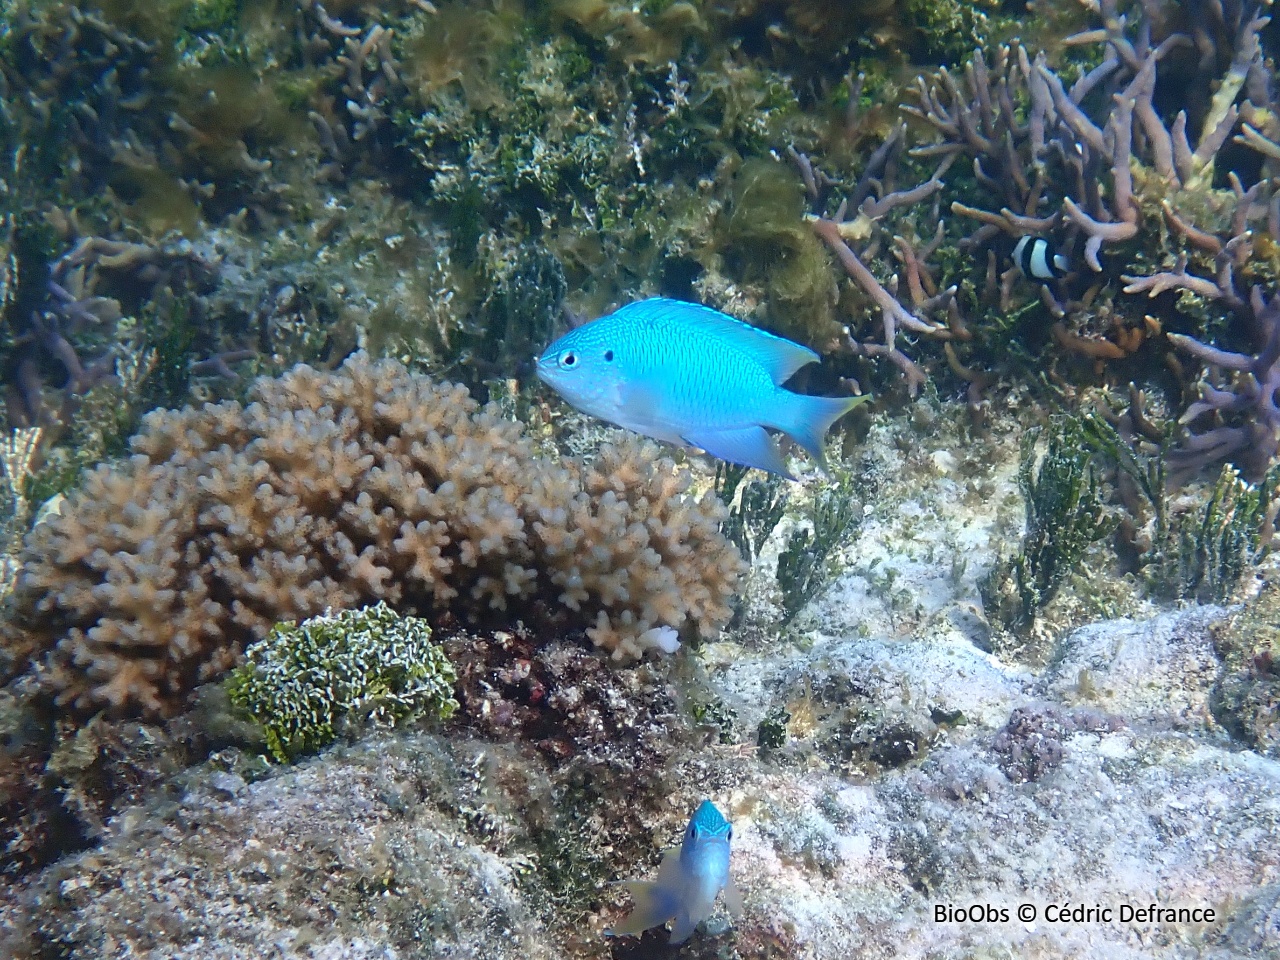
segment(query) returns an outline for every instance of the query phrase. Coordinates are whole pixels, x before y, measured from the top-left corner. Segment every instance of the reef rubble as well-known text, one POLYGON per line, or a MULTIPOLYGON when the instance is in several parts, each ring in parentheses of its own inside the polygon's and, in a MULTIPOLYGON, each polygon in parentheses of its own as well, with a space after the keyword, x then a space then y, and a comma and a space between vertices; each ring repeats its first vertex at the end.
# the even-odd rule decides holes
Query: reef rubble
MULTIPOLYGON (((820 765, 722 749, 685 757, 669 774, 682 788, 668 797, 653 842, 664 844, 688 798, 708 790, 726 805, 736 827, 732 872, 746 896, 747 915, 733 928, 718 914, 688 948, 691 956, 915 957, 967 950, 1016 952, 1019 956, 1242 957, 1277 948, 1279 932, 1252 919, 1273 909, 1280 856, 1268 841, 1280 827, 1280 763, 1237 749, 1207 727, 1209 625, 1222 611, 1195 610, 1150 621, 1101 623, 1059 638, 1062 667, 1038 680, 1000 665, 959 638, 824 638, 806 650, 768 653, 713 670, 712 689, 735 705, 748 726, 775 699, 812 697, 821 722, 793 738, 791 755, 817 750, 832 762, 820 765), (845 690, 844 713, 893 702, 893 691, 912 691, 893 724, 924 726, 928 757, 860 777, 840 765, 832 683, 845 690), (1020 710, 1077 710, 1084 699, 1078 664, 1085 662, 1110 723, 1065 730, 1039 775, 1021 782, 1003 770, 998 744, 1002 719, 1020 710), (1218 920, 1191 924, 1055 923, 1044 916, 1051 905, 1146 906, 1154 900, 1166 906, 1213 909, 1218 920), (977 905, 997 912, 974 922, 938 921, 935 911, 977 905), (1164 663, 1163 673, 1137 680, 1127 664, 1137 654, 1164 663), (965 721, 942 736, 935 719, 963 707, 965 721), (1036 906, 1038 921, 1021 923, 1014 913, 1022 903, 1036 906), (988 698, 974 705, 975 679, 988 698)), ((99 848, 49 867, 31 886, 0 898, 0 921, 14 943, 32 937, 71 957, 367 957, 456 956, 515 957, 616 957, 601 931, 620 909, 618 897, 601 882, 572 925, 547 926, 545 856, 538 840, 556 803, 546 760, 526 748, 418 732, 369 738, 251 783, 232 773, 195 777, 161 808, 126 812, 112 823, 99 848)), ((599 843, 611 837, 604 805, 599 843)))
POLYGON ((66 857, 0 892, 0 946, 22 957, 37 948, 71 958, 126 955, 145 957, 630 957, 661 949, 662 934, 611 941, 602 932, 628 908, 615 880, 654 865, 701 797, 713 796, 735 823, 732 871, 747 903, 740 922, 718 911, 685 947, 688 957, 926 957, 971 952, 1029 957, 1226 958, 1256 956, 1280 947, 1273 916, 1280 855, 1267 839, 1280 830, 1280 760, 1243 746, 1218 713, 1226 607, 1198 606, 1162 611, 1118 589, 1101 618, 1086 605, 1105 577, 1082 570, 1049 609, 1023 649, 1002 648, 974 602, 978 581, 1017 514, 1012 441, 990 447, 986 472, 967 480, 965 459, 933 438, 897 458, 888 442, 879 470, 912 465, 908 480, 873 505, 838 577, 780 634, 764 642, 751 617, 769 614, 770 594, 760 584, 787 533, 781 526, 759 552, 743 622, 677 661, 676 670, 607 668, 573 641, 535 649, 533 637, 460 635, 444 645, 464 679, 460 715, 445 728, 380 731, 282 767, 254 766, 249 745, 225 747, 115 814, 92 849, 66 857), (1215 911, 1212 922, 1118 922, 1119 909, 1151 905, 1215 911), (1059 922, 1045 913, 1066 904, 1112 909, 1111 922, 1059 922), (941 565, 933 547, 968 555, 970 566, 941 565), (541 739, 574 728, 581 743, 541 739), (1015 917, 1024 903, 1037 909, 1034 922, 1015 917), (959 508, 973 483, 984 495, 959 508), (955 920, 976 904, 983 918, 955 920))

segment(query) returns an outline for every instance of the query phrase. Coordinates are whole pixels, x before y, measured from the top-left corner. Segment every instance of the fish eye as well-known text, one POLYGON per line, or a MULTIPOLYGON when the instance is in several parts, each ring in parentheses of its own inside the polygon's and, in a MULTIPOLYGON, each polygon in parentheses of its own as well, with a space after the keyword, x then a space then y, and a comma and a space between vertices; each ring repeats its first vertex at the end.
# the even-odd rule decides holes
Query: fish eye
POLYGON ((727 830, 726 839, 729 841, 731 841, 733 837, 733 830, 731 826, 727 830))
POLYGON ((612 362, 614 358, 614 352, 611 350, 606 350, 604 354, 604 358, 606 362, 612 362))
POLYGON ((696 825, 690 823, 689 830, 689 836, 690 840, 695 841, 697 840, 699 835, 699 831, 696 825))
POLYGON ((571 351, 566 351, 559 356, 559 364, 562 368, 569 369, 573 368, 577 362, 577 358, 575 353, 571 351))

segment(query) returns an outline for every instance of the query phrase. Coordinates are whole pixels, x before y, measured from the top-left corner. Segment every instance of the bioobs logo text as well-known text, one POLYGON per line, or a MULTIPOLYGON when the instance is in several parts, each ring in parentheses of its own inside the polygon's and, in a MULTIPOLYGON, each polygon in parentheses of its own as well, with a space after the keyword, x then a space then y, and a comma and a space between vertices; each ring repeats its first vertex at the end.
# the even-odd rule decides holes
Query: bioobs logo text
POLYGON ((990 904, 981 903, 967 906, 959 906, 948 904, 934 904, 934 923, 1005 923, 1010 921, 1010 914, 1007 908, 994 906, 990 904))
MULTIPOLYGON (((1041 910, 1035 903, 1026 902, 1019 904, 1012 916, 1023 923, 1030 924, 1040 919, 1052 924, 1119 924, 1134 925, 1185 924, 1214 924, 1219 918, 1214 907, 1173 907, 1155 903, 1136 905, 1127 903, 1111 906, 1098 903, 1088 904, 1067 902, 1049 903, 1041 910)), ((1008 923, 1011 918, 1010 909, 986 903, 975 903, 970 905, 934 904, 933 915, 935 923, 1008 923)))

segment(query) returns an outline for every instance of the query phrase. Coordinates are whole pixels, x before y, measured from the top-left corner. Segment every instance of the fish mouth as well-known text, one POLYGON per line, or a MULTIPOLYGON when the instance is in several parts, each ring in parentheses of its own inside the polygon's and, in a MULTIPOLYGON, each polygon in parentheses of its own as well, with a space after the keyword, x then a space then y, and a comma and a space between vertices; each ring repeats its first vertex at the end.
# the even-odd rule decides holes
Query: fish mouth
POLYGON ((545 361, 545 357, 535 356, 534 358, 535 374, 540 381, 546 384, 550 385, 549 372, 545 361))

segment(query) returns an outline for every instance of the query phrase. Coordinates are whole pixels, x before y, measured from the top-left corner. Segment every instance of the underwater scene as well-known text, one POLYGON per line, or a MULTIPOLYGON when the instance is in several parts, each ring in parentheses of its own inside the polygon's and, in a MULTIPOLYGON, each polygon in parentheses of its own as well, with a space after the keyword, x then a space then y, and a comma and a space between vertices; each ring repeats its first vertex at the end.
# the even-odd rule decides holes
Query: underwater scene
POLYGON ((0 0, 0 960, 702 960, 1280 958, 1280 22, 1260 0, 0 0))

